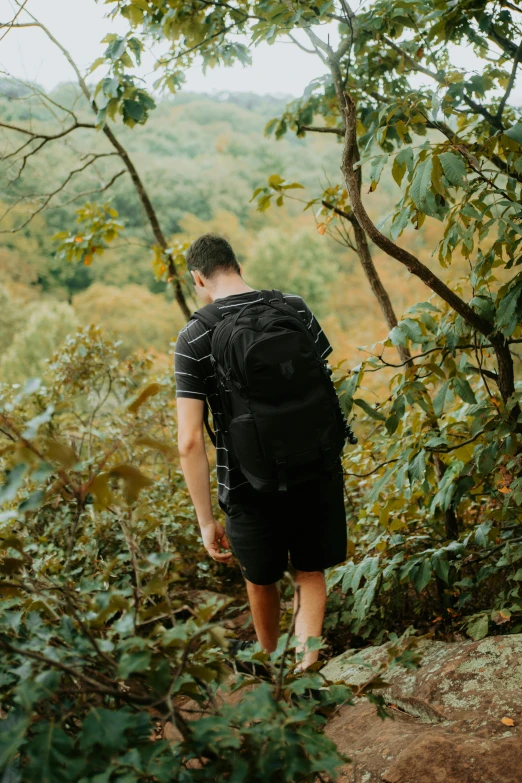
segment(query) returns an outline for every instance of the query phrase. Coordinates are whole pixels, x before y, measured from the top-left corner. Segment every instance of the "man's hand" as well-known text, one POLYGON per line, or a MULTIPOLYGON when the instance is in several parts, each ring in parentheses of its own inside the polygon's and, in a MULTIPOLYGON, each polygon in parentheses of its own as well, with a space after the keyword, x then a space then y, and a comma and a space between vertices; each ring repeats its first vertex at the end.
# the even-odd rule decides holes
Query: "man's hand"
POLYGON ((229 563, 232 559, 232 553, 229 551, 220 551, 220 547, 226 550, 231 548, 223 526, 214 520, 201 526, 201 530, 204 546, 211 557, 218 562, 229 563))

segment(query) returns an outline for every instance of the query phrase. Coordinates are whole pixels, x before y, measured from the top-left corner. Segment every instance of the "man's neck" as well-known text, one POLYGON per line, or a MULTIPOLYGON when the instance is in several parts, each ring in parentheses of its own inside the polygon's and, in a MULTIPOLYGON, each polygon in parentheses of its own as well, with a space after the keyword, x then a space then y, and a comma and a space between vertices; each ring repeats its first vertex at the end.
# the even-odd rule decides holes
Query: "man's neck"
POLYGON ((253 292, 254 289, 246 285, 242 278, 237 275, 232 276, 224 276, 217 281, 214 289, 211 295, 213 301, 237 294, 253 292))

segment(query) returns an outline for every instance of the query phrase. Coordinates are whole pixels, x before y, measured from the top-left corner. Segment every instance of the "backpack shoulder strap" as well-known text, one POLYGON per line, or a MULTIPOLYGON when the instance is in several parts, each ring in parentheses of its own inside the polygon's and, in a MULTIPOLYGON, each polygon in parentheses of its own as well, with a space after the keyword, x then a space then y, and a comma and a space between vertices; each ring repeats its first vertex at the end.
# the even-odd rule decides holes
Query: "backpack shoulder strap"
POLYGON ((205 400, 204 407, 204 411, 203 415, 205 428, 213 445, 216 446, 217 440, 215 434, 210 425, 209 420, 209 406, 206 398, 205 400))
POLYGON ((284 298, 282 292, 274 289, 270 290, 266 289, 262 289, 260 292, 263 298, 266 303, 273 303, 284 304, 284 298))
POLYGON ((214 328, 222 319, 222 315, 219 309, 215 304, 211 303, 197 310, 192 314, 191 319, 199 320, 208 328, 214 328))

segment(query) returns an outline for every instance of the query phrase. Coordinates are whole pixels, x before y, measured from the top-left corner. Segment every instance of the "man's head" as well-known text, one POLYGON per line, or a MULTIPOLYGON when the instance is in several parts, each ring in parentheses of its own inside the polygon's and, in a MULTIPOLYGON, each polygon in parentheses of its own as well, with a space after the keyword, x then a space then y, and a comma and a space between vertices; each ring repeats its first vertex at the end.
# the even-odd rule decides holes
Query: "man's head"
POLYGON ((187 252, 186 258, 187 266, 199 298, 206 302, 212 301, 214 292, 219 279, 223 276, 240 276, 241 270, 233 250, 227 240, 218 235, 209 233, 201 236, 191 244, 187 252))

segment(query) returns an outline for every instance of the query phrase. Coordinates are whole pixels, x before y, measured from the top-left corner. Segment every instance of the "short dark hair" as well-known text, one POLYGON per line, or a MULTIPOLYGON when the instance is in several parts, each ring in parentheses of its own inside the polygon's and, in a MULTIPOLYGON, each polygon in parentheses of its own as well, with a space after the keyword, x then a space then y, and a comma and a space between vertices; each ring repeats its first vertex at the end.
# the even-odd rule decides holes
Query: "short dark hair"
POLYGON ((187 266, 189 271, 198 271, 205 277, 209 279, 219 270, 226 271, 232 271, 240 273, 240 268, 232 247, 227 240, 219 235, 209 233, 201 236, 191 244, 186 255, 187 266))

